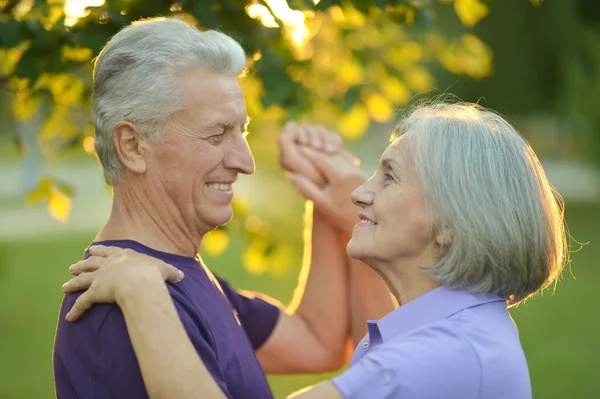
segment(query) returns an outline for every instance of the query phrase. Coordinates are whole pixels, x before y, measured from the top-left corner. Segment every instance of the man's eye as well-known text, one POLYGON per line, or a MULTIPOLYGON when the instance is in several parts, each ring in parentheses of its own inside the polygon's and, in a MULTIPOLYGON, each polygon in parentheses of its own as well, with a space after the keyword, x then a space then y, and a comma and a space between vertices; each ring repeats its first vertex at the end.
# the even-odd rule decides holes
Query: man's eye
POLYGON ((223 133, 210 136, 208 139, 211 143, 218 143, 222 141, 225 136, 226 132, 223 132, 223 133))
POLYGON ((384 176, 384 181, 395 181, 395 179, 393 177, 390 173, 385 173, 384 176))

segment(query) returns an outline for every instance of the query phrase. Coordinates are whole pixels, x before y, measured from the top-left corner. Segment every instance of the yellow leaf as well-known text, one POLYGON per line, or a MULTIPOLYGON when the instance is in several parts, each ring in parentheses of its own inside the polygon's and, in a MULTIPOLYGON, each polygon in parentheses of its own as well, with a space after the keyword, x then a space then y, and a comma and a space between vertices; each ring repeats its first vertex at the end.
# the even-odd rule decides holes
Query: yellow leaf
POLYGON ((365 25, 365 15, 354 7, 351 3, 345 3, 343 10, 345 18, 345 23, 352 27, 359 27, 365 25))
POLYGON ((219 256, 228 247, 229 243, 229 236, 225 231, 217 229, 212 231, 205 235, 202 241, 202 247, 207 254, 212 257, 219 256))
POLYGON ((91 155, 95 154, 95 138, 91 136, 87 136, 83 141, 83 147, 86 152, 87 153, 91 155))
POLYGON ((468 75, 474 78, 480 79, 490 75, 492 71, 492 66, 493 54, 491 49, 476 36, 471 34, 466 34, 462 36, 463 44, 468 53, 468 66, 465 72, 468 75))
POLYGON ((74 75, 64 73, 48 76, 48 80, 44 80, 45 84, 51 91, 55 102, 64 105, 74 104, 80 102, 82 98, 84 87, 84 83, 82 79, 74 75))
POLYGON ((24 122, 32 118, 38 109, 40 104, 40 100, 39 97, 35 97, 23 92, 18 93, 18 94, 13 102, 13 112, 15 116, 20 122, 24 122))
POLYGON ((379 82, 381 90, 386 97, 396 105, 402 105, 406 104, 410 100, 411 92, 410 90, 403 82, 396 78, 388 75, 386 75, 379 82))
POLYGON ((69 197, 62 193, 54 189, 50 194, 48 201, 48 210, 51 216, 55 219, 59 221, 64 223, 68 220, 71 210, 71 201, 69 197))
POLYGON ((66 45, 61 48, 61 60, 64 61, 85 62, 93 58, 93 51, 88 48, 78 48, 66 45))
POLYGON ((373 120, 377 122, 382 123, 389 122, 393 118, 394 112, 393 108, 389 101, 385 97, 378 93, 374 92, 368 92, 360 97, 364 97, 364 101, 367 107, 368 112, 373 120))
POLYGON ((426 68, 415 66, 407 71, 405 74, 405 79, 409 86, 416 92, 423 92, 428 90, 432 87, 434 83, 433 78, 426 68))
POLYGON ((393 66, 398 69, 403 69, 408 65, 418 61, 422 58, 423 54, 423 49, 421 45, 415 42, 408 41, 398 46, 393 46, 386 52, 384 56, 387 62, 388 62, 393 66))
POLYGON ((488 7, 482 3, 478 0, 454 0, 454 8, 461 21, 464 26, 468 27, 472 27, 483 18, 488 15, 489 11, 488 7))
POLYGON ((364 105, 358 104, 353 107, 345 114, 340 117, 338 121, 338 130, 343 137, 348 140, 357 140, 361 138, 369 127, 370 122, 369 117, 369 113, 364 105))
POLYGON ((359 63, 354 60, 355 59, 351 59, 342 62, 339 66, 337 74, 338 79, 343 83, 350 85, 355 85, 360 83, 363 81, 364 77, 363 71, 359 63))
POLYGON ((54 106, 50 115, 45 122, 41 129, 41 138, 48 139, 56 137, 70 137, 75 135, 75 126, 71 120, 69 109, 65 106, 57 103, 54 106))
POLYGON ((441 63, 446 69, 455 74, 465 74, 474 78, 479 79, 490 75, 492 70, 492 50, 479 39, 475 36, 470 34, 466 34, 461 37, 461 41, 453 43, 438 53, 438 58, 441 63))
POLYGON ((49 198, 52 188, 53 183, 51 179, 47 177, 44 177, 39 180, 37 187, 29 192, 28 193, 25 199, 25 203, 30 206, 35 205, 40 202, 49 198))
POLYGON ((268 270, 270 275, 277 277, 283 277, 290 269, 291 263, 291 259, 294 259, 294 254, 292 248, 287 246, 279 245, 275 249, 269 258, 269 265, 268 270))
POLYGON ((267 265, 268 261, 264 255, 265 246, 256 240, 246 247, 242 255, 242 263, 245 268, 250 274, 255 275, 263 274, 267 269, 267 265))

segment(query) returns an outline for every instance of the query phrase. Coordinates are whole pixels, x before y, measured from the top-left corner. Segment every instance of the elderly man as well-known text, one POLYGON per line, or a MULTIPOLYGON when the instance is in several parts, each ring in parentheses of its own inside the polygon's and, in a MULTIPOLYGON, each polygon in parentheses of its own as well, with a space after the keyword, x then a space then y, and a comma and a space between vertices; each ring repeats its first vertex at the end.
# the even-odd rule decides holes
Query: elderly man
MULTIPOLYGON (((316 209, 312 229, 312 253, 310 273, 301 283, 298 305, 291 312, 265 297, 236 291, 209 270, 197 256, 203 235, 232 219, 232 186, 239 174, 252 174, 255 164, 245 139, 246 109, 242 91, 237 79, 245 64, 245 55, 240 45, 226 35, 213 31, 201 32, 176 19, 155 19, 133 24, 116 34, 102 51, 95 65, 93 107, 97 151, 108 183, 115 187, 111 215, 92 243, 125 248, 133 256, 143 254, 173 265, 186 274, 182 282, 167 286, 179 316, 195 349, 224 393, 230 398, 267 398, 271 395, 264 373, 304 373, 334 370, 346 363, 349 326, 349 300, 347 259, 340 235, 347 233, 357 214, 322 215, 316 209)), ((76 323, 67 323, 68 313, 80 294, 64 296, 54 345, 54 373, 58 398, 145 398, 147 394, 121 310, 112 304, 95 305, 76 323)), ((322 179, 298 155, 297 143, 336 147, 336 141, 320 130, 291 126, 281 137, 282 163, 291 171, 304 170, 304 175, 322 179)), ((362 180, 350 172, 340 189, 342 198, 362 180)), ((77 303, 83 308, 91 307, 83 295, 77 303)), ((389 311, 384 307, 370 317, 376 318, 389 311)), ((364 280, 366 270, 355 274, 355 279, 364 280)), ((357 314, 365 310, 364 304, 356 307, 357 314)), ((353 331, 358 339, 362 338, 362 332, 353 331)))

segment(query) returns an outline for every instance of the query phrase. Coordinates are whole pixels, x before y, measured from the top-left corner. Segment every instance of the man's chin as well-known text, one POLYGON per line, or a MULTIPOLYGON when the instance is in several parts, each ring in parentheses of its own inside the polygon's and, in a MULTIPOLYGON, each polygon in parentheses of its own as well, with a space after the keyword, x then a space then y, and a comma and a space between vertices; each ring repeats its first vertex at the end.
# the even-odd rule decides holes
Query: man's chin
POLYGON ((216 229, 217 227, 222 226, 230 222, 233 217, 233 211, 230 205, 227 210, 225 207, 223 208, 211 215, 209 220, 207 220, 208 224, 213 228, 211 229, 216 229))

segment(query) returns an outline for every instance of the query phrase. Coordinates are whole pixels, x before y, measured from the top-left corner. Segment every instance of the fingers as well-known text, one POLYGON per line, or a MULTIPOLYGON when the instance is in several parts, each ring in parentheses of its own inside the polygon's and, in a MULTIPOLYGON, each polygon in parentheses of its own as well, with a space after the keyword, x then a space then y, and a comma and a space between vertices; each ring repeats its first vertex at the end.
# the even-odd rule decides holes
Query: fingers
POLYGON ((319 152, 307 147, 302 147, 299 152, 308 159, 325 177, 327 181, 331 181, 336 178, 335 167, 331 163, 327 161, 327 156, 319 152))
POLYGON ((76 263, 72 265, 68 268, 69 273, 76 276, 84 272, 92 272, 97 270, 108 262, 106 258, 94 256, 92 256, 84 260, 81 260, 76 263))
POLYGON ((82 273, 63 284, 62 289, 63 292, 69 294, 89 288, 92 283, 94 279, 94 273, 93 272, 89 273, 82 273))
POLYGON ((323 136, 325 129, 320 126, 302 125, 300 128, 305 131, 308 137, 308 141, 307 145, 317 150, 324 150, 324 143, 323 136))
POLYGON ((96 245, 89 248, 88 251, 92 256, 107 257, 120 251, 123 251, 123 249, 115 247, 111 247, 100 245, 96 245))
POLYGON ((91 299, 92 294, 88 290, 81 295, 77 299, 75 303, 71 309, 66 316, 66 320, 71 322, 76 320, 79 318, 92 306, 93 302, 91 299))
POLYGON ((325 194, 321 188, 316 185, 309 179, 299 174, 292 173, 288 176, 290 180, 298 192, 307 199, 312 200, 316 205, 321 206, 325 203, 326 199, 325 194))
POLYGON ((279 142, 280 146, 299 144, 309 146, 317 150, 333 153, 338 152, 342 147, 342 142, 341 138, 337 133, 329 131, 321 125, 297 124, 293 122, 288 122, 284 127, 279 138, 279 142))
POLYGON ((183 272, 173 266, 166 263, 162 263, 159 268, 161 274, 164 280, 169 282, 176 283, 180 282, 185 276, 183 272))
POLYGON ((324 136, 323 134, 324 149, 326 152, 331 154, 339 152, 342 148, 342 140, 340 135, 334 132, 325 131, 324 136))

